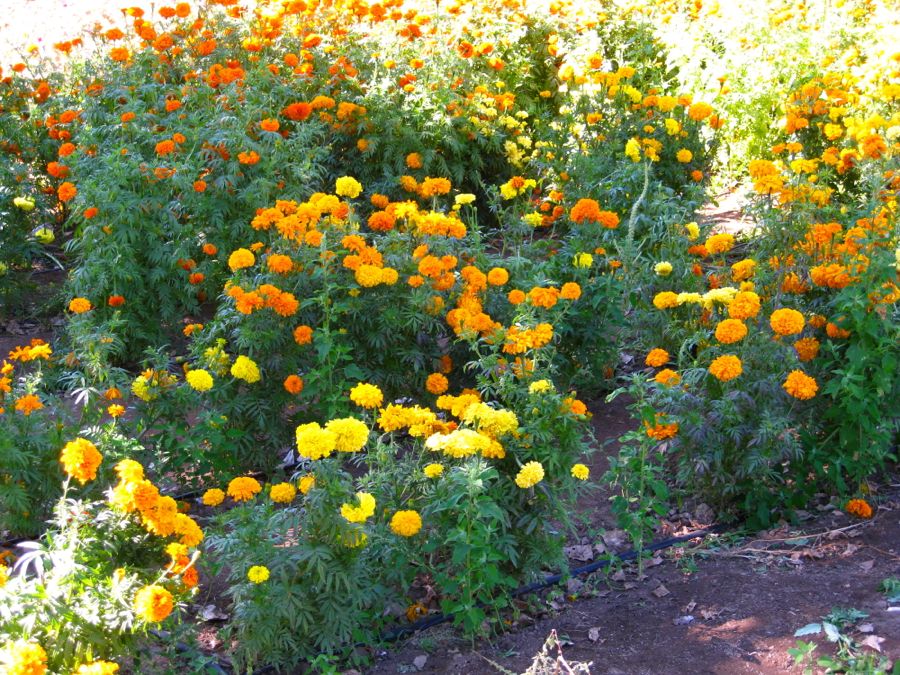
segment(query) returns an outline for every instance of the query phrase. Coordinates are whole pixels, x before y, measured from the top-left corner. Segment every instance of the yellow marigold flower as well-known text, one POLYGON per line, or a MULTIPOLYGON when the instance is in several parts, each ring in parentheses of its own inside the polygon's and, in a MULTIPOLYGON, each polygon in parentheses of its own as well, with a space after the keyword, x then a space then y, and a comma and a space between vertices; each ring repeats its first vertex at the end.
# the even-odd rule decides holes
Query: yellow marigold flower
POLYGON ((296 497, 296 489, 293 484, 284 482, 271 486, 269 496, 272 501, 278 503, 289 503, 296 497))
POLYGON ((773 331, 780 335, 793 335, 801 332, 805 324, 804 316, 797 310, 786 308, 782 308, 774 311, 770 317, 770 325, 773 331))
POLYGON ((583 481, 588 479, 589 475, 589 468, 585 465, 581 463, 577 463, 572 466, 571 471, 571 475, 575 478, 583 481))
POLYGON ((592 266, 593 260, 593 256, 590 254, 585 252, 581 252, 576 254, 573 258, 573 265, 577 268, 588 268, 592 266))
POLYGON ((710 254, 725 253, 732 249, 735 243, 734 236, 729 233, 721 233, 710 236, 707 240, 705 244, 706 249, 710 254))
POLYGON ((495 286, 501 286, 506 284, 509 279, 509 274, 507 270, 503 268, 495 267, 490 270, 487 275, 487 280, 490 285, 495 286))
POLYGON ((8 642, 4 650, 6 652, 4 661, 7 668, 6 675, 43 675, 47 670, 47 655, 45 651, 39 644, 20 639, 13 642, 8 642))
POLYGON ((370 494, 363 492, 356 492, 358 507, 347 503, 342 504, 341 509, 341 514, 348 522, 361 524, 374 514, 376 505, 375 498, 370 494))
POLYGON ((456 429, 448 434, 440 433, 435 433, 426 438, 425 447, 430 450, 439 451, 450 457, 459 458, 470 456, 488 449, 491 439, 471 429, 456 429))
POLYGON ((664 386, 673 386, 678 384, 681 380, 680 375, 673 370, 667 368, 659 371, 654 378, 656 382, 664 386))
POLYGON ((868 519, 872 517, 873 513, 872 507, 863 499, 851 499, 845 507, 845 511, 849 514, 864 519, 868 519))
POLYGON ((459 206, 472 204, 476 200, 476 196, 474 194, 466 193, 462 193, 455 196, 454 203, 459 206))
POLYGON ((809 336, 796 341, 793 346, 797 352, 799 359, 804 362, 813 360, 817 355, 819 350, 820 344, 818 340, 809 336))
POLYGON ((119 665, 113 662, 107 661, 94 661, 90 663, 83 664, 75 671, 73 675, 115 675, 119 670, 119 665))
POLYGON ((255 264, 255 256, 251 251, 245 248, 239 248, 230 254, 228 261, 228 265, 232 271, 236 271, 240 269, 251 267, 255 264))
POLYGON ((365 423, 357 419, 350 417, 331 420, 325 426, 326 431, 332 433, 335 438, 335 449, 340 452, 357 452, 363 448, 367 442, 369 437, 369 428, 365 423))
POLYGON ((653 348, 648 354, 645 360, 645 365, 652 367, 658 367, 664 365, 669 362, 670 356, 668 352, 659 348, 653 348))
POLYGON ((112 404, 107 407, 107 411, 110 416, 114 418, 118 418, 124 414, 126 410, 124 406, 117 404, 112 404))
POLYGON ((739 291, 728 305, 728 313, 731 318, 741 320, 750 319, 756 317, 760 309, 760 298, 755 292, 749 291, 739 291))
POLYGON ((92 309, 92 305, 90 301, 82 297, 76 297, 70 301, 68 308, 72 313, 79 314, 86 312, 92 309))
POLYGON ((657 263, 654 267, 654 271, 658 276, 662 276, 664 277, 670 275, 673 270, 673 265, 667 261, 657 263))
POLYGON ((532 382, 529 386, 529 394, 539 394, 549 392, 553 390, 553 384, 549 380, 543 379, 532 382))
POLYGON ((435 395, 440 395, 447 391, 449 384, 448 380, 442 373, 431 373, 426 380, 426 389, 431 393, 435 395))
POLYGON ((653 299, 654 306, 658 309, 666 309, 678 306, 678 296, 676 293, 669 291, 664 291, 657 294, 653 299))
POLYGON ((260 372, 256 363, 247 356, 239 355, 236 359, 230 370, 232 376, 238 379, 241 379, 249 383, 257 383, 260 379, 260 372))
POLYGON ((214 382, 213 378, 208 371, 201 369, 189 370, 186 375, 186 379, 191 388, 199 392, 209 391, 213 386, 214 382))
POLYGON ((249 567, 247 575, 249 581, 255 584, 261 584, 268 580, 270 576, 270 572, 267 567, 260 565, 249 567))
POLYGON ((526 489, 531 487, 544 479, 544 470, 541 464, 536 461, 531 461, 523 465, 515 478, 515 482, 519 488, 526 489))
POLYGON ((444 466, 438 463, 432 463, 425 466, 423 470, 424 475, 429 478, 435 478, 440 476, 444 471, 444 466))
POLYGON ((640 158, 641 146, 637 139, 632 138, 627 141, 624 151, 624 154, 634 162, 639 162, 640 158))
POLYGON ((748 332, 747 326, 741 321, 737 319, 733 319, 729 318, 722 321, 716 326, 715 337, 720 343, 727 344, 738 342, 744 338, 748 332))
POLYGON ((144 469, 140 463, 131 459, 123 459, 115 465, 114 470, 119 479, 124 482, 136 482, 144 479, 144 469))
POLYGON ((691 222, 684 225, 688 233, 689 240, 694 241, 699 237, 700 233, 699 225, 695 222, 691 222))
POLYGON ((751 259, 745 259, 731 265, 731 274, 733 282, 741 282, 750 278, 754 273, 756 265, 755 261, 751 259))
POLYGON ((315 485, 316 481, 315 476, 311 474, 308 474, 300 478, 298 482, 298 488, 302 495, 306 495, 315 485))
POLYGON ((227 488, 227 494, 237 502, 248 501, 262 490, 260 483, 255 479, 251 477, 237 477, 231 480, 227 488))
POLYGON ((687 149, 680 149, 676 154, 676 158, 678 162, 683 163, 687 163, 691 161, 693 157, 693 155, 691 151, 687 149))
POLYGON ((204 538, 204 534, 202 530, 194 519, 182 513, 176 513, 174 520, 174 530, 175 534, 179 535, 179 543, 189 547, 197 547, 204 538))
POLYGON ((336 183, 335 194, 344 197, 355 198, 362 192, 362 185, 355 179, 348 176, 337 178, 336 183))
POLYGON ((94 444, 83 438, 77 438, 65 445, 61 452, 60 460, 66 474, 78 480, 82 485, 91 480, 95 479, 97 470, 102 460, 102 456, 94 444))
POLYGON ((709 367, 709 372, 715 376, 719 380, 724 382, 732 380, 741 375, 742 371, 742 365, 741 361, 737 356, 731 355, 723 355, 713 360, 709 367))
POLYGON ((174 608, 174 602, 172 594, 165 588, 156 584, 143 587, 136 594, 133 603, 134 612, 146 622, 160 622, 169 616, 174 608))
MULTIPOLYGON (((7 584, 9 577, 8 568, 6 564, 0 563, 0 588, 2 588, 7 584)), ((439 465, 433 465, 436 466, 441 466, 439 465)))
POLYGON ((213 488, 206 491, 202 496, 202 502, 204 505, 214 507, 222 504, 225 498, 225 492, 218 488, 213 488))
POLYGON ((495 438, 506 434, 515 432, 518 428, 518 418, 514 412, 504 409, 495 409, 483 402, 477 402, 467 406, 460 418, 467 423, 476 427, 478 432, 495 438))
POLYGON ((317 460, 329 456, 336 448, 337 438, 334 432, 323 428, 315 422, 299 425, 296 430, 296 439, 299 455, 312 460, 317 460))
POLYGON ((782 386, 789 395, 800 400, 807 400, 815 397, 818 390, 818 386, 816 380, 799 370, 794 370, 790 372, 782 386))
POLYGON ((422 522, 420 515, 415 510, 402 510, 395 513, 390 520, 390 526, 392 531, 396 534, 405 537, 410 537, 415 535, 421 530, 422 522))
POLYGON ((366 409, 373 409, 379 407, 383 402, 383 394, 378 386, 366 383, 360 383, 351 389, 350 394, 350 400, 357 405, 366 409))

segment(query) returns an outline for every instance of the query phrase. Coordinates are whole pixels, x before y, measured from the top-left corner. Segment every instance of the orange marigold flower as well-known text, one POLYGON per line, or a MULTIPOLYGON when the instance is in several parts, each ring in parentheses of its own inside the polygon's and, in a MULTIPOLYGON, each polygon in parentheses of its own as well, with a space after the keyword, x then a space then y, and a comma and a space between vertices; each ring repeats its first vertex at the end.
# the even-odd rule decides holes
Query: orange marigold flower
POLYGON ((760 309, 760 298, 755 292, 749 291, 742 291, 737 293, 728 306, 729 316, 734 319, 744 320, 756 317, 760 309))
POLYGON ((158 142, 155 147, 155 152, 159 155, 166 155, 171 153, 175 151, 175 143, 169 139, 158 142))
POLYGON ((660 348, 655 348, 650 351, 645 359, 645 365, 652 367, 658 367, 664 365, 670 360, 670 356, 668 352, 660 348))
POLYGON ((807 400, 813 398, 816 394, 818 390, 818 386, 816 380, 799 370, 793 370, 789 374, 782 386, 788 394, 795 398, 802 400, 807 400))
POLYGON ((259 162, 260 156, 256 152, 252 150, 248 152, 245 151, 238 154, 238 161, 242 164, 253 165, 259 162))
POLYGON ((28 416, 33 412, 45 407, 36 394, 27 394, 20 397, 15 401, 14 408, 16 410, 23 413, 23 415, 28 416))
POLYGON ((312 342, 313 330, 309 325, 300 325, 295 328, 293 332, 293 338, 298 345, 305 345, 312 342))
POLYGON ((581 297, 582 291, 580 285, 574 282, 568 282, 562 285, 560 292, 559 297, 566 300, 577 300, 581 297))
POLYGON ((841 328, 834 323, 828 322, 826 326, 826 333, 830 338, 835 339, 844 339, 850 336, 850 331, 841 328))
POLYGON ((265 131, 270 132, 276 132, 279 130, 280 126, 278 121, 271 118, 267 118, 262 120, 259 124, 260 128, 265 131))
POLYGON ((293 268, 293 261, 289 256, 281 254, 272 254, 268 256, 267 262, 267 266, 270 271, 277 274, 288 274, 293 268))
POLYGON ((216 246, 210 243, 205 243, 202 247, 202 252, 207 255, 211 256, 217 254, 218 250, 216 246))
POLYGON ((793 346, 797 352, 799 360, 806 362, 813 360, 817 356, 820 345, 819 341, 813 337, 808 337, 796 341, 793 346))
POLYGON ((67 181, 62 183, 57 190, 58 199, 62 202, 68 202, 76 196, 77 192, 77 188, 72 183, 67 181))
POLYGON ((205 191, 207 187, 207 183, 202 180, 198 180, 193 183, 193 188, 195 192, 201 193, 205 191))
POLYGON ((67 443, 63 448, 60 455, 60 461, 66 474, 77 480, 83 485, 87 482, 96 478, 97 469, 102 461, 102 456, 93 443, 83 438, 78 438, 67 443))
POLYGON ((285 379, 283 385, 285 390, 291 394, 295 395, 301 393, 304 386, 304 382, 302 378, 295 374, 291 374, 285 379))
POLYGON ((723 355, 713 360, 709 367, 709 372, 719 380, 725 382, 736 378, 743 373, 741 360, 737 356, 731 355, 723 355))
POLYGON ((872 507, 863 499, 852 499, 845 505, 845 511, 849 514, 864 519, 868 519, 872 517, 873 513, 872 507))
POLYGON ((426 379, 426 388, 431 394, 438 395, 445 393, 447 391, 449 384, 448 380, 442 373, 433 373, 426 379))
POLYGON ((774 311, 770 317, 770 325, 773 331, 780 335, 793 335, 801 332, 805 324, 805 320, 803 316, 799 311, 788 308, 782 308, 774 311))
POLYGON ((236 271, 240 269, 251 267, 255 264, 255 257, 251 251, 245 248, 240 248, 232 252, 227 263, 232 271, 236 271))
POLYGON ((516 305, 520 304, 525 301, 526 297, 525 293, 518 289, 513 289, 508 293, 507 298, 510 304, 516 305))
POLYGON ((728 318, 722 321, 716 326, 715 336, 718 341, 724 344, 730 344, 741 341, 747 335, 748 331, 747 327, 741 320, 728 318))
POLYGON ((670 386, 677 385, 681 380, 680 376, 678 373, 671 369, 666 368, 659 371, 654 378, 656 382, 664 386, 670 386))
POLYGON ((405 161, 408 168, 413 169, 420 169, 423 165, 422 158, 419 153, 414 152, 407 155, 405 161))
POLYGON ((80 314, 88 311, 92 309, 90 301, 85 298, 77 297, 71 300, 68 306, 69 310, 70 311, 76 314, 80 314))
POLYGON ((497 267, 490 270, 487 275, 487 280, 490 285, 497 286, 505 285, 509 279, 509 274, 506 269, 497 267))
POLYGON ((117 307, 121 306, 125 304, 125 300, 124 296, 120 295, 110 295, 108 299, 108 305, 111 307, 117 307))

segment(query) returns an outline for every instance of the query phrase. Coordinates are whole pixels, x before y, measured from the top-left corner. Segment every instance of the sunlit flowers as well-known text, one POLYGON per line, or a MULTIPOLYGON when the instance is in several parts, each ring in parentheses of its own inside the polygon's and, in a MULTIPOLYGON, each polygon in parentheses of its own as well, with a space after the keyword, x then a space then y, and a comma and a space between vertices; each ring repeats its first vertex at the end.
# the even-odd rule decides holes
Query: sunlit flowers
POLYGON ((7 668, 8 675, 43 675, 47 669, 47 655, 45 651, 39 644, 25 640, 18 640, 7 643, 3 661, 7 668))
POLYGON ((299 454, 307 459, 316 460, 327 457, 336 450, 337 438, 334 432, 323 428, 315 422, 298 425, 296 432, 296 441, 299 454))
POLYGON ((133 606, 135 613, 147 623, 156 623, 162 621, 170 615, 174 608, 174 602, 172 594, 165 588, 159 585, 149 585, 140 589, 135 596, 133 606))
POLYGON ((800 400, 808 400, 816 396, 818 389, 818 385, 815 379, 798 370, 794 370, 790 372, 782 386, 789 395, 800 400))
POLYGON ((218 488, 213 488, 204 492, 201 499, 202 503, 207 506, 214 507, 218 506, 223 503, 225 496, 225 492, 218 488))
POLYGON ((262 584, 270 578, 270 571, 266 566, 259 565, 249 567, 247 575, 248 580, 252 583, 257 584, 262 584))
POLYGON ((295 497, 297 491, 293 484, 286 482, 282 482, 272 486, 269 493, 269 498, 276 503, 290 503, 295 497))
POLYGON ((186 380, 191 388, 199 392, 205 392, 212 389, 214 382, 213 378, 208 371, 201 369, 192 369, 186 375, 186 380))
POLYGON ((424 467, 423 472, 426 477, 431 479, 436 478, 442 475, 444 471, 443 465, 436 463, 430 463, 424 467))
POLYGON ((720 381, 725 382, 735 379, 742 374, 743 370, 740 358, 734 355, 723 355, 713 360, 709 367, 709 372, 720 381))
POLYGON ((515 478, 515 482, 518 487, 525 489, 532 487, 544 479, 544 469, 540 462, 534 461, 530 461, 523 465, 515 478))
POLYGON ((374 514, 376 505, 375 497, 365 492, 356 492, 356 505, 347 503, 342 504, 340 511, 342 517, 349 522, 359 524, 363 523, 374 514))
POLYGON ((367 409, 374 409, 380 407, 384 399, 381 389, 375 385, 367 383, 359 383, 350 390, 350 400, 358 406, 367 409))
POLYGON ((786 336, 796 334, 801 332, 805 324, 805 320, 802 313, 796 310, 787 308, 782 308, 774 311, 770 317, 770 326, 775 333, 786 336))
POLYGON ((254 265, 256 261, 254 254, 249 250, 245 248, 238 248, 230 254, 228 261, 229 268, 233 271, 248 268, 254 265))
POLYGON ((262 489, 260 483, 254 478, 246 476, 241 476, 231 480, 227 488, 227 495, 237 502, 249 501, 255 497, 262 489))
POLYGON ((102 456, 94 444, 83 438, 78 438, 65 444, 61 452, 60 461, 66 474, 83 484, 96 478, 97 469, 102 461, 102 456))
POLYGON ((357 419, 351 417, 334 419, 328 422, 325 427, 326 433, 332 433, 335 438, 334 447, 337 451, 350 453, 357 452, 363 448, 368 441, 369 433, 369 428, 365 423, 357 419))
POLYGON ((393 532, 399 536, 408 537, 414 536, 421 530, 422 522, 420 515, 415 510, 402 510, 395 513, 390 520, 390 527, 393 532))
POLYGON ((237 379, 241 379, 248 383, 257 383, 260 379, 260 372, 256 363, 247 357, 240 354, 230 368, 231 375, 237 379))

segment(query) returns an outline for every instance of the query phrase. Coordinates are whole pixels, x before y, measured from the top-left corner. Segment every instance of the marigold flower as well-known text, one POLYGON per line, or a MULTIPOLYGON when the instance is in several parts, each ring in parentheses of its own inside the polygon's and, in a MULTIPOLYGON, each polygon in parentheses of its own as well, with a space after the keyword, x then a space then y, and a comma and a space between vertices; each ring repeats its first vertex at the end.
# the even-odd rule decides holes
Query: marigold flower
POLYGON ((872 517, 873 513, 872 507, 863 499, 852 499, 845 505, 845 511, 851 515, 864 519, 868 519, 872 517))
POLYGON ((362 192, 362 185, 355 179, 348 176, 337 178, 336 183, 335 194, 339 196, 348 197, 352 199, 357 197, 362 192))
POLYGON ((8 642, 4 649, 6 653, 4 661, 7 668, 8 675, 43 675, 47 670, 47 655, 45 651, 39 644, 20 639, 13 642, 8 642))
POLYGON ((741 375, 743 371, 741 361, 737 356, 731 355, 723 355, 713 360, 709 367, 709 372, 715 376, 719 380, 725 382, 736 378, 741 375))
POLYGON ((653 299, 654 306, 658 309, 666 309, 678 306, 678 296, 676 293, 669 291, 662 291, 664 292, 657 293, 653 299))
POLYGON ((807 400, 815 397, 818 390, 818 386, 816 380, 799 370, 792 370, 785 381, 782 386, 789 395, 800 400, 807 400))
POLYGON ((96 478, 97 469, 102 461, 102 457, 95 445, 86 439, 80 437, 65 444, 61 452, 60 461, 66 474, 78 480, 82 485, 96 478))
POLYGON ((143 587, 136 594, 133 603, 134 612, 146 622, 160 622, 169 616, 174 608, 174 601, 172 595, 166 588, 155 584, 143 587))
POLYGON ((119 670, 119 665, 113 662, 100 660, 80 665, 78 669, 72 675, 115 675, 119 670))
POLYGON ((730 344, 741 341, 747 335, 748 331, 747 326, 741 321, 737 319, 733 319, 729 318, 722 321, 716 326, 715 336, 718 341, 724 344, 730 344))
POLYGON ((113 404, 107 407, 107 411, 110 416, 114 418, 117 418, 121 416, 125 413, 125 407, 117 404, 113 404))
POLYGON ((68 306, 69 310, 70 311, 75 314, 80 314, 91 310, 92 306, 91 302, 85 298, 81 297, 76 297, 71 300, 68 306))
POLYGON ((507 270, 503 268, 495 267, 490 270, 487 275, 487 280, 490 285, 495 286, 501 286, 506 284, 509 279, 509 274, 507 270))
POLYGON ((251 384, 259 381, 261 377, 257 364, 246 356, 239 355, 236 359, 230 370, 232 376, 238 379, 241 379, 251 384))
POLYGON ((523 465, 515 478, 515 482, 518 487, 525 489, 532 487, 544 478, 544 470, 540 462, 534 461, 530 461, 523 465))
POLYGON ((57 190, 57 196, 61 202, 68 202, 76 196, 77 190, 73 183, 67 181, 62 183, 57 190))
POLYGON ((563 284, 562 288, 560 290, 559 297, 566 300, 570 300, 574 301, 580 299, 582 292, 580 285, 574 282, 568 282, 563 284))
POLYGON ((374 409, 379 407, 383 402, 383 394, 378 386, 366 383, 360 383, 351 389, 350 394, 350 400, 355 404, 366 409, 374 409))
POLYGON ((357 452, 363 448, 367 442, 369 437, 369 429, 367 425, 360 420, 350 417, 345 418, 340 418, 329 421, 325 426, 325 431, 333 434, 335 438, 334 447, 338 452, 357 452))
POLYGON ((364 492, 357 492, 356 495, 358 506, 354 506, 347 503, 342 504, 340 513, 348 522, 362 524, 375 513, 376 501, 372 495, 364 492))
POLYGON ((259 125, 262 130, 269 132, 277 132, 280 126, 278 121, 271 118, 267 118, 260 121, 259 125))
POLYGON ((670 356, 668 352, 659 348, 655 348, 650 351, 645 359, 645 365, 652 367, 659 367, 669 362, 670 356))
POLYGON ((719 233, 709 237, 705 243, 705 247, 710 254, 725 253, 729 251, 733 248, 735 242, 733 234, 728 233, 719 233))
POLYGON ((420 515, 415 510, 402 510, 395 513, 390 520, 390 527, 393 532, 399 536, 408 537, 414 536, 421 530, 422 522, 420 515))
POLYGON ((272 501, 278 503, 289 503, 296 497, 296 489, 293 484, 287 482, 283 482, 272 486, 270 490, 269 496, 272 501))
POLYGON ((670 275, 673 270, 673 267, 671 263, 667 261, 663 261, 654 265, 654 271, 658 276, 662 276, 664 277, 670 275))
POLYGON ((303 345, 311 343, 312 339, 313 331, 311 327, 306 325, 300 325, 295 328, 293 332, 293 338, 298 345, 303 345))
POLYGON ((589 468, 585 465, 581 463, 577 463, 572 466, 571 471, 571 475, 575 478, 583 481, 589 479, 589 468))
POLYGON ((296 441, 298 449, 298 453, 302 456, 312 460, 317 460, 328 456, 336 449, 337 439, 335 433, 323 428, 315 422, 299 425, 296 430, 296 441))
POLYGON ((241 476, 243 477, 237 477, 231 480, 227 488, 227 494, 235 501, 239 502, 248 501, 261 491, 262 487, 256 479, 251 477, 241 476))
POLYGON ((539 394, 548 392, 553 391, 553 384, 549 380, 543 379, 532 382, 529 386, 529 394, 539 394))
POLYGON ((228 264, 231 270, 235 271, 253 266, 256 262, 254 254, 249 250, 245 248, 240 248, 231 253, 228 260, 228 264))
POLYGON ((204 505, 214 507, 222 504, 225 498, 225 492, 218 488, 213 488, 204 492, 201 499, 204 505))
POLYGON ((664 386, 673 386, 678 384, 681 380, 680 375, 674 370, 666 368, 661 370, 655 375, 654 380, 658 383, 664 386))
POLYGON ((678 162, 683 163, 687 163, 691 161, 693 157, 693 153, 687 149, 680 149, 676 154, 676 158, 678 162))
POLYGON ((787 308, 782 308, 774 311, 770 317, 770 325, 773 331, 780 335, 793 335, 801 332, 805 324, 805 320, 803 314, 796 310, 787 308))
POLYGON ((426 379, 426 389, 431 393, 435 395, 440 395, 447 391, 449 384, 448 380, 442 373, 433 373, 426 379))
POLYGON ((212 389, 214 382, 213 378, 208 371, 201 369, 191 369, 186 375, 186 381, 193 389, 199 392, 205 392, 212 389))
POLYGON ((754 318, 758 313, 760 309, 760 298, 755 292, 749 291, 739 291, 728 305, 728 312, 730 317, 734 319, 743 320, 754 318))
POLYGON ((267 567, 260 565, 249 567, 247 575, 249 581, 255 584, 262 584, 270 578, 270 572, 267 567))
POLYGON ((804 362, 813 360, 817 355, 819 350, 820 344, 818 340, 809 336, 796 341, 793 346, 797 352, 799 359, 804 362))
POLYGON ((407 155, 405 159, 406 166, 411 169, 418 169, 422 167, 422 156, 418 153, 414 152, 407 155))
POLYGON ((428 478, 434 478, 438 477, 443 474, 444 470, 443 464, 436 463, 432 463, 425 466, 423 470, 424 475, 428 478))

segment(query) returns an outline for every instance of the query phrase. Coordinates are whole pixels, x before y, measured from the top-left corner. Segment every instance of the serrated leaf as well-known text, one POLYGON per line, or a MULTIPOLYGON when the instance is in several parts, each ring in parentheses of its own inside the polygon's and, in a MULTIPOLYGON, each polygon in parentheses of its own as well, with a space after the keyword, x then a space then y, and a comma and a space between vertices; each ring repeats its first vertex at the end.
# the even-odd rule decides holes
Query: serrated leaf
POLYGON ((807 635, 818 634, 821 632, 822 628, 821 624, 817 623, 811 623, 795 631, 794 636, 799 637, 807 635))

